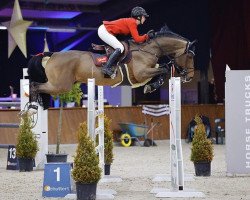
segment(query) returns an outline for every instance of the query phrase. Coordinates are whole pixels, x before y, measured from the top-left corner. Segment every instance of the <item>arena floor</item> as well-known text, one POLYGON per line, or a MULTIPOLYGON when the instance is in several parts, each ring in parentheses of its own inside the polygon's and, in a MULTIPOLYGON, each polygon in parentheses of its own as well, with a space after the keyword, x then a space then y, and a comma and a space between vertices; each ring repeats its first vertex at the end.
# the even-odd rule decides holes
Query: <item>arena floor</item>
MULTIPOLYGON (((170 182, 153 182, 152 179, 156 174, 170 174, 169 153, 169 140, 165 140, 163 141, 156 141, 157 145, 156 147, 145 147, 135 146, 127 148, 123 147, 118 144, 114 147, 115 158, 111 168, 111 175, 121 177, 124 181, 116 183, 102 183, 97 185, 101 189, 112 189, 116 191, 115 200, 147 200, 160 199, 149 193, 155 187, 162 187, 170 189, 170 182)), ((244 177, 227 177, 226 174, 225 151, 225 145, 214 145, 215 156, 212 162, 212 173, 210 177, 194 177, 194 181, 185 182, 184 188, 194 189, 205 194, 205 198, 189 198, 192 199, 223 200, 250 200, 250 176, 244 177)), ((42 189, 44 172, 42 170, 30 172, 22 172, 10 170, 6 170, 7 149, 0 149, 0 200, 38 200, 51 199, 42 197, 42 189)), ((189 160, 190 156, 190 149, 191 145, 183 142, 184 169, 186 174, 194 174, 194 168, 193 163, 189 160)), ((73 161, 72 155, 75 153, 76 145, 61 145, 61 152, 67 152, 69 155, 68 161, 73 161)), ((49 146, 50 151, 54 150, 55 146, 49 146)), ((190 199, 188 198, 170 198, 173 199, 190 199)), ((55 199, 67 199, 65 198, 52 198, 55 199)))

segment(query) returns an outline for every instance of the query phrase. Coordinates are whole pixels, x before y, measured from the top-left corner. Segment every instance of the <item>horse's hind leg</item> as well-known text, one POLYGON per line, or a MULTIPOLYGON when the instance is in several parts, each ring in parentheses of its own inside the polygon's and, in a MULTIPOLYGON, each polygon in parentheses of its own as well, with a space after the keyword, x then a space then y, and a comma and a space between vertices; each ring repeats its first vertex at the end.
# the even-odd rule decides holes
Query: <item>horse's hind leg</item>
POLYGON ((58 87, 56 87, 52 86, 49 82, 43 83, 31 82, 30 85, 30 92, 29 99, 30 103, 28 107, 28 110, 31 115, 36 113, 38 109, 38 105, 41 105, 44 109, 48 109, 50 101, 50 94, 54 94, 54 93, 58 92, 58 87))

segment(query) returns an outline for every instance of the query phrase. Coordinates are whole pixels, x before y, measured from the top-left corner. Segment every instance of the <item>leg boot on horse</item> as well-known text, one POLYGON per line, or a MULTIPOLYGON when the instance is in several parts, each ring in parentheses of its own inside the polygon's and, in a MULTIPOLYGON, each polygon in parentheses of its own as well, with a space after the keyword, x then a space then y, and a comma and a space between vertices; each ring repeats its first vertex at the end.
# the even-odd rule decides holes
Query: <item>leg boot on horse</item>
POLYGON ((110 56, 109 59, 105 65, 103 66, 102 71, 105 74, 109 76, 113 79, 115 78, 115 69, 114 71, 113 66, 117 60, 117 58, 121 55, 121 51, 118 47, 110 56))
POLYGON ((144 86, 144 94, 149 93, 151 93, 158 89, 163 85, 166 78, 166 74, 169 72, 170 68, 168 65, 169 64, 165 64, 160 67, 159 68, 159 69, 163 69, 164 72, 156 77, 155 81, 152 82, 144 86))
POLYGON ((152 93, 153 92, 162 86, 164 83, 165 78, 163 78, 167 76, 165 75, 159 75, 156 81, 152 83, 145 85, 144 90, 144 94, 148 93, 152 93))

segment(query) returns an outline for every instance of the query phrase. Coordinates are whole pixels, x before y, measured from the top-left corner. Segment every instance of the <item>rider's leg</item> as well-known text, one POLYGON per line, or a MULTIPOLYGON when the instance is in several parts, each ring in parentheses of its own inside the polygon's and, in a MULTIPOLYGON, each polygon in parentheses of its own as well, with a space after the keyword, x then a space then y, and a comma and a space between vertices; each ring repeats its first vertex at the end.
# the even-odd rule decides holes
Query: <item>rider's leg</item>
POLYGON ((116 62, 118 57, 121 55, 121 51, 120 48, 118 48, 110 55, 109 59, 105 64, 102 69, 102 72, 107 75, 111 76, 114 73, 113 66, 116 62))
POLYGON ((112 70, 112 65, 114 65, 117 60, 118 57, 123 53, 124 49, 124 47, 115 36, 109 33, 106 29, 104 25, 101 25, 98 29, 98 34, 101 39, 106 43, 115 49, 115 51, 111 54, 107 63, 103 66, 102 71, 103 73, 108 75, 111 76, 114 72, 113 68, 112 70))

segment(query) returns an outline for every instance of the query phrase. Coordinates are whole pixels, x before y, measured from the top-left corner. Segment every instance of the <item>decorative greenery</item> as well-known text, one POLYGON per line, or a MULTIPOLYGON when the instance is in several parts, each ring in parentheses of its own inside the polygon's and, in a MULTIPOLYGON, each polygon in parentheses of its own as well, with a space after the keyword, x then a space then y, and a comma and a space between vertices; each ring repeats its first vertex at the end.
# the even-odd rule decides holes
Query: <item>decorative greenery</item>
POLYGON ((191 152, 191 161, 196 162, 194 163, 201 161, 206 161, 211 162, 213 158, 213 145, 211 140, 207 138, 205 126, 203 123, 201 118, 197 115, 196 114, 195 119, 196 125, 193 138, 191 152))
POLYGON ((60 104, 59 118, 57 134, 56 147, 56 154, 59 154, 60 145, 61 141, 62 123, 62 117, 63 109, 63 105, 68 102, 76 102, 79 107, 80 103, 80 102, 83 95, 82 91, 80 87, 81 84, 79 83, 75 83, 72 87, 72 88, 69 92, 61 94, 57 97, 54 97, 54 99, 59 98, 60 104))
POLYGON ((61 104, 63 105, 65 103, 72 102, 76 102, 78 106, 79 104, 80 106, 80 102, 83 95, 82 91, 80 87, 81 83, 75 83, 72 87, 72 88, 69 92, 61 94, 58 96, 61 104))
POLYGON ((16 153, 18 158, 28 158, 30 159, 35 158, 36 155, 39 149, 38 147, 38 143, 33 132, 32 131, 32 126, 31 119, 26 112, 21 117, 21 119, 18 136, 17 135, 16 153))
POLYGON ((86 122, 82 123, 81 123, 77 133, 78 135, 78 144, 76 152, 76 156, 74 156, 74 167, 72 171, 72 174, 73 178, 76 182, 83 183, 96 183, 100 180, 101 176, 101 169, 99 166, 99 159, 97 154, 96 153, 94 142, 91 139, 88 133, 87 128, 87 123, 86 122))
POLYGON ((108 118, 108 117, 104 115, 104 160, 105 164, 111 164, 113 161, 113 133, 111 129, 111 124, 112 120, 108 118))

